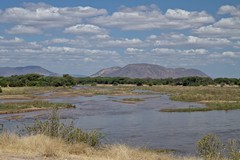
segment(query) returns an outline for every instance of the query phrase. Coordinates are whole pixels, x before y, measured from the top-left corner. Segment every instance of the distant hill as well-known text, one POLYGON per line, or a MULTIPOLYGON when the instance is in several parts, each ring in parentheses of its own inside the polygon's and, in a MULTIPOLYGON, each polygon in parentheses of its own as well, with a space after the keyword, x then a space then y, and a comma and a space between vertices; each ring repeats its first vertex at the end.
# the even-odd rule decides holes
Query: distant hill
POLYGON ((46 76, 58 76, 58 74, 54 73, 39 66, 27 66, 23 67, 0 67, 0 76, 4 76, 5 77, 15 75, 23 75, 27 74, 34 73, 46 76))
POLYGON ((158 65, 148 64, 143 63, 141 64, 130 64, 123 67, 124 68, 118 67, 114 67, 103 69, 92 75, 90 76, 93 77, 120 77, 139 78, 151 78, 155 79, 168 78, 173 78, 188 77, 193 76, 204 77, 208 77, 208 75, 207 75, 201 71, 196 69, 174 68, 166 68, 162 66, 158 65))
POLYGON ((90 76, 93 77, 105 77, 110 76, 110 75, 115 73, 117 71, 121 69, 121 67, 109 67, 111 68, 107 68, 103 69, 92 75, 90 76))

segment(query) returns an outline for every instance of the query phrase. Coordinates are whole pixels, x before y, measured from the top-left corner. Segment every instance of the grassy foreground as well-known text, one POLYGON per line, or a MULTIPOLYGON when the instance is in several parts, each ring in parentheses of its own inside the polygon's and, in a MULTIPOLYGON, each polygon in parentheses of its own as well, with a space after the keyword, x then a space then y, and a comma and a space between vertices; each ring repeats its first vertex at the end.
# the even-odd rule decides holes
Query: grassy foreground
POLYGON ((56 138, 51 138, 47 136, 43 135, 37 135, 24 137, 20 137, 14 134, 9 134, 5 133, 0 135, 0 159, 12 159, 17 160, 28 159, 32 160, 49 159, 55 159, 66 160, 64 159, 73 160, 133 160, 193 160, 198 158, 190 157, 179 157, 173 156, 169 154, 159 153, 152 151, 147 151, 142 149, 132 148, 125 145, 111 145, 103 146, 100 148, 96 148, 90 147, 83 143, 77 144, 66 144, 63 140, 56 138))

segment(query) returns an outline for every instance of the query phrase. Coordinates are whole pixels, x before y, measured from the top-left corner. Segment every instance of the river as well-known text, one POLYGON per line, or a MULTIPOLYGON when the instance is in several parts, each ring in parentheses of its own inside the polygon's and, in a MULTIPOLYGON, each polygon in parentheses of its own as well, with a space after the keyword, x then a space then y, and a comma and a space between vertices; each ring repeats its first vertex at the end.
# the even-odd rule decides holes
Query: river
MULTIPOLYGON (((213 133, 217 134, 225 141, 231 138, 240 139, 240 110, 228 111, 192 112, 194 113, 174 113, 158 112, 162 108, 193 107, 204 107, 200 104, 192 103, 171 101, 168 95, 155 94, 131 96, 114 96, 102 95, 87 97, 83 96, 62 98, 49 99, 49 101, 56 102, 63 102, 75 104, 77 107, 74 109, 61 109, 60 113, 62 120, 69 124, 72 120, 76 126, 88 131, 96 129, 103 133, 105 137, 102 143, 123 143, 131 146, 144 147, 158 149, 172 149, 185 154, 196 154, 196 141, 198 140, 204 135, 208 133, 213 133), (118 101, 124 98, 140 98, 145 100, 143 101, 130 104, 120 102, 118 101)), ((9 115, 0 115, 0 123, 3 123, 5 128, 14 131, 16 131, 17 126, 21 128, 23 124, 27 125, 33 123, 37 116, 44 120, 50 111, 36 111, 38 112, 21 113, 9 115), (6 117, 16 115, 22 116, 22 119, 12 120, 7 120, 6 117)))

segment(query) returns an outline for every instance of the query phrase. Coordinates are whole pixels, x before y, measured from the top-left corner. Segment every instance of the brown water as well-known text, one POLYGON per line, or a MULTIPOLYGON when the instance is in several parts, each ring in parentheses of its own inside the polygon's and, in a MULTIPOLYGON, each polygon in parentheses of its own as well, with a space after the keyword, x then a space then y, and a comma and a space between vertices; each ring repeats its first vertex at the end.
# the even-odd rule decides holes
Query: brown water
MULTIPOLYGON (((126 96, 108 96, 104 95, 100 96, 84 97, 83 96, 71 98, 61 98, 48 100, 55 102, 63 102, 75 104, 78 108, 74 109, 65 109, 59 110, 63 121, 70 122, 73 120, 76 126, 86 130, 90 130, 97 129, 105 135, 104 143, 124 143, 133 146, 155 148, 173 149, 183 153, 195 153, 196 147, 196 141, 201 138, 204 134, 211 133, 216 133, 224 140, 231 138, 240 139, 240 110, 228 111, 229 112, 221 111, 200 112, 190 113, 170 113, 158 112, 162 108, 166 108, 171 107, 175 108, 180 107, 203 107, 201 104, 171 101, 167 95, 154 94, 152 95, 126 96), (141 98, 145 101, 134 104, 127 104, 115 101, 124 98, 141 98)), ((37 112, 33 112, 16 114, 10 115, 23 115, 22 119, 9 121, 5 119, 8 115, 0 115, 0 123, 4 123, 4 128, 11 130, 16 130, 16 126, 21 126, 24 124, 30 124, 35 120, 36 116, 40 116, 42 119, 46 119, 49 111, 39 111, 37 112)))

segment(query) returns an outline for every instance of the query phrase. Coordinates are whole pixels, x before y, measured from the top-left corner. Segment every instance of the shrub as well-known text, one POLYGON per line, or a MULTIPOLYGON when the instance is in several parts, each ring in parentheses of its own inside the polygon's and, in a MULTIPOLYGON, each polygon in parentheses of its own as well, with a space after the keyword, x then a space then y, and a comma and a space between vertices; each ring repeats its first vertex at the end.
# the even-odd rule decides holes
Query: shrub
POLYGON ((198 153, 200 157, 203 157, 205 159, 221 159, 223 157, 222 153, 223 149, 223 145, 218 136, 214 134, 207 134, 201 139, 197 142, 198 153))
POLYGON ((236 140, 229 140, 227 146, 227 154, 229 159, 234 160, 239 160, 240 158, 240 142, 236 140))
POLYGON ((115 82, 114 81, 113 86, 118 86, 118 84, 119 83, 115 82))
POLYGON ((41 134, 46 135, 52 137, 57 137, 63 139, 65 142, 74 144, 75 143, 85 143, 91 146, 96 146, 100 144, 100 140, 103 138, 102 134, 97 131, 86 132, 74 127, 73 122, 67 125, 63 123, 60 122, 60 117, 57 108, 54 108, 48 120, 44 121, 36 120, 35 123, 30 126, 25 126, 25 127, 22 132, 26 132, 26 134, 32 135, 41 134))
POLYGON ((98 83, 94 82, 90 85, 93 86, 97 86, 97 84, 98 83))

